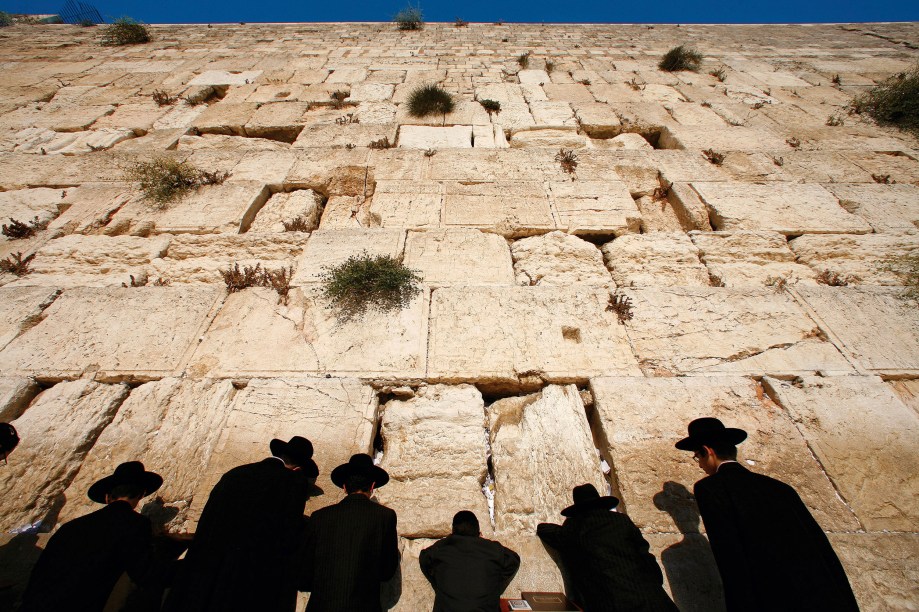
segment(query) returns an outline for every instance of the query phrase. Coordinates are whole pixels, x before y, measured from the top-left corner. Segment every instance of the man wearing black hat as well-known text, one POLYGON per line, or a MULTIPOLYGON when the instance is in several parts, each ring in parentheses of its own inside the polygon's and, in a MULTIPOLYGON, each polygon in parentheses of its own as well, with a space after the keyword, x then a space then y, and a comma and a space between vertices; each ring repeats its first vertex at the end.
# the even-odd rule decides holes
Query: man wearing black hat
POLYGON ((305 524, 304 511, 311 487, 318 475, 318 468, 312 459, 313 447, 309 440, 296 435, 287 442, 274 438, 270 444, 272 456, 259 462, 236 467, 226 473, 214 487, 202 512, 193 541, 164 609, 173 612, 233 611, 288 612, 295 610, 297 590, 291 566, 293 555, 302 537, 305 524))
POLYGON ((707 476, 695 484, 694 493, 723 582, 728 611, 735 612, 814 610, 857 611, 858 607, 844 570, 824 533, 793 488, 775 479, 751 472, 738 463, 736 445, 747 439, 746 431, 726 427, 717 418, 705 417, 692 421, 688 427, 688 436, 675 444, 677 449, 689 451, 707 476))
POLYGON ((97 612, 102 610, 120 576, 125 572, 136 582, 142 582, 150 567, 152 548, 152 528, 150 520, 135 511, 140 500, 159 488, 163 481, 159 475, 145 470, 142 462, 121 463, 112 474, 94 483, 87 492, 91 501, 107 505, 97 511, 65 523, 50 539, 33 570, 23 598, 21 612, 50 612, 64 610, 75 612, 97 612))
POLYGON ((357 453, 351 457, 348 463, 336 467, 331 474, 331 482, 345 490, 347 496, 337 504, 315 511, 310 520, 304 552, 304 571, 301 580, 301 590, 311 590, 307 612, 377 612, 381 611, 381 584, 394 576, 399 564, 398 538, 396 529, 397 517, 394 511, 371 500, 374 490, 387 484, 389 477, 385 470, 374 465, 371 456, 357 453))
POLYGON ((0 423, 0 457, 5 462, 10 452, 16 448, 20 440, 17 432, 14 426, 8 423, 0 423))
POLYGON ((452 534, 421 551, 419 561, 422 572, 431 584, 435 592, 434 612, 494 612, 499 609, 499 599, 519 569, 520 559, 518 554, 496 542, 481 537, 478 520, 475 514, 466 509, 455 514, 452 523, 452 534))
POLYGON ((537 534, 542 541, 559 552, 570 583, 569 597, 585 611, 626 612, 679 612, 662 587, 663 575, 653 555, 649 553, 649 545, 628 516, 611 510, 620 502, 615 496, 600 496, 593 484, 584 484, 573 488, 573 505, 562 510, 561 514, 567 517, 562 526, 543 522, 537 526, 537 534))

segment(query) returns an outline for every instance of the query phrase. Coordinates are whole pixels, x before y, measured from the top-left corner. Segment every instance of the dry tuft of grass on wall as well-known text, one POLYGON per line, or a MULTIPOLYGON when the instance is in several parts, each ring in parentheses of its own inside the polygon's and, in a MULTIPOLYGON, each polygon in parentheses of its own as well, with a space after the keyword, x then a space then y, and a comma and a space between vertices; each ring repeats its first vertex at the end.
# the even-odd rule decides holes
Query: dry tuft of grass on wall
POLYGON ((421 278, 416 271, 407 267, 399 260, 390 256, 371 256, 365 252, 359 255, 354 255, 340 265, 327 268, 322 275, 323 294, 340 320, 345 321, 358 318, 371 311, 387 312, 404 308, 421 292, 421 278))
POLYGON ((680 45, 668 51, 659 62, 658 67, 662 70, 670 72, 681 71, 699 71, 703 57, 700 53, 693 49, 684 45, 680 45))
POLYGON ((138 22, 130 18, 125 17, 119 19, 107 26, 102 31, 102 37, 100 42, 104 46, 119 46, 148 43, 152 40, 149 32, 145 25, 138 22))
POLYGON ((147 161, 137 161, 125 168, 125 175, 128 180, 137 183, 144 199, 161 208, 181 199, 191 192, 205 185, 221 184, 229 177, 229 173, 217 171, 210 172, 199 169, 189 162, 163 156, 147 161))

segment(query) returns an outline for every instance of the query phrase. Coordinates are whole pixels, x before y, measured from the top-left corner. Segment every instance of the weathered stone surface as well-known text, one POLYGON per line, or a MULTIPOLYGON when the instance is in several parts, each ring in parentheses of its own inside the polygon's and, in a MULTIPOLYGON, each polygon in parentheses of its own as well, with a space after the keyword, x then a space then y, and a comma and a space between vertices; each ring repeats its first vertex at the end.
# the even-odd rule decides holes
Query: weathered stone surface
POLYGON ((308 231, 312 231, 318 227, 322 209, 322 197, 314 191, 307 189, 287 193, 283 192, 272 195, 266 203, 259 211, 248 231, 252 233, 267 232, 280 233, 285 231, 284 222, 290 223, 298 219, 302 219, 308 231))
POLYGON ((368 222, 381 227, 406 228, 435 228, 440 226, 444 187, 441 183, 429 181, 379 181, 369 204, 368 222))
POLYGON ((914 468, 919 460, 919 417, 898 399, 894 392, 878 377, 806 377, 797 385, 770 378, 763 379, 766 389, 789 412, 843 498, 853 510, 863 525, 870 530, 916 531, 919 524, 919 509, 914 502, 919 494, 919 477, 914 468))
MULTIPOLYGON (((587 136, 576 133, 572 119, 563 120, 560 118, 554 122, 563 125, 572 124, 567 128, 548 128, 544 127, 519 131, 515 133, 509 142, 511 148, 553 148, 578 149, 586 147, 588 143, 587 136)), ((546 119, 551 121, 551 117, 546 119)), ((570 107, 568 113, 570 114, 570 107)))
POLYGON ((511 251, 506 240, 501 236, 472 229, 452 229, 446 230, 411 231, 406 236, 404 264, 419 272, 424 282, 431 286, 478 285, 499 285, 508 286, 514 284, 514 271, 512 266, 511 251))
POLYGON ((209 70, 201 73, 188 82, 189 87, 197 85, 202 86, 239 85, 248 84, 254 82, 261 74, 262 70, 239 71, 217 70, 209 70))
MULTIPOLYGON (((58 216, 64 209, 61 196, 61 190, 44 188, 26 189, 0 192, 0 210, 2 210, 2 225, 9 225, 14 219, 27 224, 37 217, 44 222, 49 222, 58 216)), ((13 241, 4 234, 0 234, 0 242, 13 241)))
POLYGON ((616 181, 584 181, 553 182, 549 183, 549 192, 554 213, 558 220, 559 228, 569 233, 581 235, 600 234, 613 234, 618 236, 639 231, 641 216, 629 193, 625 183, 616 181))
POLYGON ((638 369, 622 327, 617 321, 615 313, 606 310, 609 300, 609 291, 599 288, 569 287, 465 288, 437 289, 432 295, 428 377, 433 380, 486 383, 513 386, 545 380, 553 382, 568 382, 603 373, 615 372, 626 375, 638 375, 638 369))
POLYGON ((785 143, 782 138, 766 130, 738 126, 724 127, 718 130, 706 125, 683 126, 669 125, 663 129, 660 138, 659 147, 667 149, 714 149, 721 152, 732 151, 792 151, 791 147, 785 143))
POLYGON ((759 184, 737 183, 701 183, 693 183, 694 188, 709 207, 712 227, 717 230, 767 230, 794 235, 805 233, 844 233, 863 234, 871 231, 870 226, 863 220, 853 215, 840 206, 836 198, 820 185, 780 183, 759 184))
POLYGON ((319 289, 291 290, 287 304, 278 304, 278 294, 271 289, 253 288, 230 295, 203 337, 190 362, 188 372, 194 376, 232 377, 241 376, 281 376, 320 373, 374 377, 416 378, 424 374, 427 341, 428 295, 423 291, 404 309, 388 313, 369 312, 362 318, 344 322, 338 320, 336 312, 319 293, 319 289))
POLYGON ((618 286, 622 287, 649 286, 695 286, 706 287, 710 285, 708 272, 699 259, 699 251, 684 233, 662 233, 625 235, 603 245, 602 250, 605 262, 618 286))
POLYGON ((611 280, 609 273, 603 265, 603 259, 599 249, 594 245, 574 236, 558 231, 543 235, 520 239, 511 246, 516 284, 525 286, 546 285, 568 286, 572 284, 609 285, 611 280))
POLYGON ((223 284, 222 272, 237 264, 242 268, 259 264, 265 269, 273 270, 292 267, 306 244, 309 234, 295 232, 278 234, 274 233, 249 233, 240 235, 227 234, 213 235, 200 235, 181 234, 173 237, 165 256, 151 261, 147 278, 150 282, 162 280, 170 283, 223 284))
POLYGON ((421 571, 419 563, 420 551, 434 544, 437 540, 420 538, 416 539, 410 539, 400 538, 400 549, 402 557, 401 570, 401 595, 398 602, 391 612, 413 612, 421 610, 433 609, 434 592, 429 582, 421 571))
POLYGON ((0 474, 0 532, 37 528, 46 531, 53 527, 57 513, 64 501, 62 495, 80 468, 82 460, 103 428, 112 420, 119 405, 128 393, 127 385, 104 385, 87 380, 59 383, 38 396, 24 414, 13 422, 21 438, 21 442, 0 474))
POLYGON ((234 397, 230 414, 206 468, 201 474, 185 526, 192 531, 212 488, 226 471, 242 464, 259 461, 270 455, 269 443, 272 438, 287 440, 296 435, 304 436, 312 442, 314 449, 313 459, 321 471, 316 483, 325 494, 309 499, 307 513, 324 506, 337 503, 345 494, 328 479, 334 466, 347 462, 352 453, 371 453, 377 408, 377 399, 371 388, 351 378, 275 378, 271 379, 254 379, 234 397))
POLYGON ((835 374, 851 373, 852 367, 832 344, 821 339, 822 333, 815 322, 786 294, 780 294, 771 289, 749 289, 735 290, 716 288, 675 287, 671 288, 626 289, 621 292, 632 300, 632 318, 626 322, 630 340, 645 372, 687 375, 726 373, 760 375, 764 373, 789 375, 819 371, 835 374))
POLYGON ((806 235, 790 240, 789 245, 798 260, 819 274, 827 271, 831 274, 837 274, 841 279, 849 284, 900 285, 904 283, 888 266, 888 260, 919 253, 919 236, 911 234, 891 234, 881 233, 860 235, 806 235))
POLYGON ((915 232, 919 224, 919 186, 907 184, 884 185, 880 184, 859 184, 845 183, 839 184, 827 185, 827 189, 837 197, 844 208, 867 221, 876 232, 915 232))
POLYGON ((97 376, 140 377, 167 375, 180 365, 183 357, 201 331, 209 312, 223 293, 223 289, 196 287, 141 287, 137 288, 77 288, 66 291, 43 314, 42 321, 8 345, 0 354, 0 369, 6 372, 23 371, 59 376, 78 376, 87 371, 97 371, 97 376))
POLYGON ((438 127, 403 125, 399 131, 398 147, 403 148, 429 149, 450 148, 472 148, 472 126, 466 125, 456 125, 448 127, 438 127))
POLYGON ((93 482, 111 473, 115 466, 126 461, 141 460, 147 469, 157 472, 165 480, 156 495, 163 503, 149 504, 148 508, 138 507, 139 511, 151 514, 151 520, 172 530, 181 530, 189 506, 192 502, 199 479, 205 468, 229 413, 231 401, 236 391, 230 381, 167 378, 144 384, 134 389, 121 405, 115 417, 101 433, 86 456, 76 476, 63 494, 67 502, 58 518, 58 525, 99 508, 85 496, 93 482))
POLYGON ((487 408, 495 482, 495 521, 498 532, 534 533, 537 523, 557 521, 561 509, 571 504, 571 488, 577 484, 592 483, 601 493, 609 488, 602 473, 587 421, 585 409, 575 385, 550 385, 535 394, 498 400, 487 408))
POLYGON ((687 422, 702 416, 711 416, 721 419, 727 426, 743 428, 750 436, 739 448, 739 459, 750 469, 782 480, 794 487, 824 529, 839 531, 857 530, 860 526, 852 513, 838 497, 832 483, 812 456, 806 442, 784 410, 764 395, 760 384, 750 378, 719 376, 715 377, 632 378, 610 377, 593 378, 590 383, 595 403, 594 429, 602 439, 601 452, 608 458, 614 470, 624 509, 641 529, 648 532, 693 533, 702 531, 697 508, 691 494, 693 483, 705 476, 688 453, 674 448, 675 442, 685 436, 687 422))
MULTIPOLYGON (((650 552, 657 558, 665 579, 664 586, 681 612, 726 612, 722 583, 720 574, 709 544, 705 536, 695 533, 676 534, 649 533, 644 535, 650 546, 650 552)), ((698 514, 695 510, 695 521, 698 522, 698 514)))
POLYGON ((897 374, 903 371, 912 372, 919 369, 919 326, 914 306, 901 297, 900 290, 868 287, 852 288, 818 286, 797 288, 797 292, 809 307, 813 309, 818 320, 836 345, 862 369, 879 373, 897 374))
POLYGON ((59 291, 40 287, 28 288, 20 288, 2 287, 0 291, 0 336, 0 347, 6 346, 16 337, 36 324, 41 320, 42 313, 59 295, 59 291))
POLYGON ((592 139, 602 139, 613 138, 619 135, 622 127, 618 116, 610 105, 593 102, 575 102, 573 106, 581 128, 592 139))
POLYGON ((30 402, 41 389, 32 378, 14 377, 0 377, 0 422, 11 422, 22 414, 30 402))
POLYGON ((384 443, 384 454, 380 465, 390 473, 390 483, 376 493, 380 502, 396 510, 399 517, 399 532, 405 537, 443 537, 450 534, 452 517, 459 508, 476 512, 483 533, 487 535, 491 530, 488 505, 481 488, 486 476, 485 415, 481 393, 471 385, 450 386, 435 385, 421 388, 412 399, 389 401, 383 408, 381 431, 384 443))
POLYGON ((57 192, 66 210, 50 224, 49 229, 56 235, 73 233, 84 234, 106 233, 117 234, 108 230, 107 226, 113 216, 129 202, 137 197, 132 184, 117 182, 108 183, 98 182, 91 183, 83 183, 80 187, 61 190, 57 192))
POLYGON ((919 537, 915 534, 895 534, 854 533, 850 534, 830 534, 830 540, 846 571, 850 583, 858 601, 860 609, 865 612, 880 612, 915 609, 919 595, 919 537))
POLYGON ((349 257, 366 253, 371 256, 385 255, 400 258, 404 249, 405 231, 393 229, 339 229, 323 229, 312 233, 297 263, 292 285, 297 286, 318 283, 321 279, 321 275, 330 268, 344 263, 349 257))
POLYGON ((919 380, 895 380, 888 383, 903 403, 915 410, 919 414, 919 380))
POLYGON ((734 287, 774 285, 782 278, 793 284, 799 283, 816 284, 816 273, 807 266, 797 263, 785 237, 777 232, 740 230, 735 232, 692 232, 690 236, 711 276, 721 286, 734 287))
MULTIPOLYGON (((505 591, 502 597, 511 598, 520 598, 521 592, 541 591, 560 592, 565 592, 561 571, 547 548, 532 531, 528 533, 505 533, 496 535, 495 539, 519 554, 521 558, 521 565, 518 572, 505 591)), ((551 520, 556 523, 564 519, 557 513, 551 520)))
POLYGON ((525 236, 556 228, 546 193, 540 184, 499 182, 491 183, 446 183, 443 210, 443 225, 447 227, 471 227, 502 234, 507 237, 525 236), (506 197, 513 192, 514 198, 506 197))
POLYGON ((264 138, 292 144, 303 129, 303 115, 309 108, 309 102, 291 101, 281 101, 259 105, 244 126, 245 135, 249 137, 264 138))

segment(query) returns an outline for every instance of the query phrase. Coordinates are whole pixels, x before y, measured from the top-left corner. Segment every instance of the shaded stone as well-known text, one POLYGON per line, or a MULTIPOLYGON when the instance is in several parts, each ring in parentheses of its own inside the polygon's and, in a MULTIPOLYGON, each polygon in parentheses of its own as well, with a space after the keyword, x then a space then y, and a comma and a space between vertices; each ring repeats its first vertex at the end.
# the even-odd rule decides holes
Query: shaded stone
POLYGON ((0 377, 0 422, 8 423, 19 417, 25 411, 30 401, 41 391, 38 385, 32 378, 14 377, 0 377))
POLYGON ((629 193, 625 183, 617 181, 557 181, 549 183, 549 192, 554 212, 558 220, 558 227, 568 233, 580 235, 602 234, 619 236, 630 233, 638 233, 641 216, 629 193))

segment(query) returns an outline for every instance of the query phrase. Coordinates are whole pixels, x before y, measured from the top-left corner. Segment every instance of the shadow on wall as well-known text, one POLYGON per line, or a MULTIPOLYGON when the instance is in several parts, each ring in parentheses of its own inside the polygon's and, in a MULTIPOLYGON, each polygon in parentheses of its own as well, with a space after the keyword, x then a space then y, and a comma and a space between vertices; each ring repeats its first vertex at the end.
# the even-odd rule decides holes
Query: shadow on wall
POLYGON ((33 566, 37 561, 42 549, 38 544, 40 535, 33 533, 22 533, 11 537, 0 546, 0 612, 12 611, 15 607, 24 590, 33 566))
POLYGON ((700 532, 700 516, 693 496, 684 485, 668 480, 653 498, 655 506, 671 515, 683 537, 682 541, 672 545, 662 551, 660 557, 670 588, 673 601, 682 612, 722 612, 726 611, 720 575, 708 541, 700 532))

